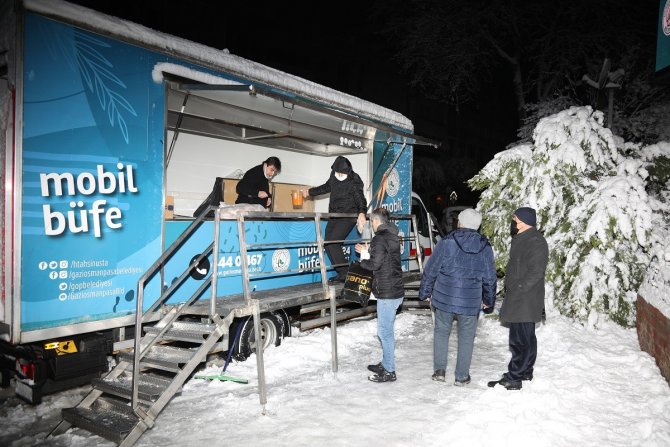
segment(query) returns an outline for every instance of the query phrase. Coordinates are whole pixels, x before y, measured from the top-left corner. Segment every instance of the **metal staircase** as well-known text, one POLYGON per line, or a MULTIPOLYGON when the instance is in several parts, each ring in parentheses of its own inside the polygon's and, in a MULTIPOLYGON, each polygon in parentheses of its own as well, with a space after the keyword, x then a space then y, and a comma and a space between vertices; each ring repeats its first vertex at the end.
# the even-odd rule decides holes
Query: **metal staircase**
POLYGON ((124 446, 131 446, 136 442, 143 432, 152 427, 156 418, 174 396, 180 392, 183 385, 220 340, 227 344, 230 324, 234 316, 232 312, 224 319, 214 317, 215 323, 177 320, 169 324, 169 328, 159 337, 155 336, 161 329, 162 320, 157 326, 147 329, 147 334, 142 339, 142 355, 139 364, 139 373, 136 378, 137 382, 137 411, 133 411, 132 401, 133 393, 133 370, 134 352, 125 353, 120 356, 120 362, 106 377, 92 381, 93 389, 78 406, 62 410, 63 421, 60 430, 66 430, 72 424, 124 446))
POLYGON ((206 211, 184 231, 184 232, 139 279, 135 333, 143 335, 135 338, 135 348, 131 351, 120 354, 118 364, 104 378, 93 380, 91 392, 75 407, 62 409, 62 420, 49 436, 55 436, 64 432, 74 425, 124 446, 132 446, 146 430, 152 427, 156 418, 174 396, 181 392, 182 386, 196 369, 218 345, 228 347, 230 326, 238 311, 233 309, 223 319, 213 311, 207 318, 189 314, 190 306, 212 285, 212 301, 216 294, 215 280, 217 276, 217 242, 218 214, 216 218, 214 242, 188 266, 186 270, 162 294, 146 312, 142 313, 144 288, 146 284, 190 235, 201 225, 206 211), (170 308, 154 326, 143 326, 146 322, 152 320, 161 306, 184 281, 201 260, 211 254, 214 261, 212 270, 201 286, 186 302, 170 308))

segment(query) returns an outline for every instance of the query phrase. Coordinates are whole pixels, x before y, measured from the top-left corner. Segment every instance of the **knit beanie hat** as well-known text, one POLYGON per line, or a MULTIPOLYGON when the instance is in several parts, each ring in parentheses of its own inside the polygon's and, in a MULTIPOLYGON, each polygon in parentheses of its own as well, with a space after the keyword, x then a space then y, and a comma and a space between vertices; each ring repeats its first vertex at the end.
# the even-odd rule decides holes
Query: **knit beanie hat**
POLYGON ((481 214, 472 208, 469 208, 464 210, 459 213, 458 218, 459 226, 465 228, 477 230, 481 224, 482 218, 481 214))
POLYGON ((517 218, 528 225, 532 226, 536 226, 536 213, 535 209, 528 207, 522 207, 515 210, 514 214, 517 218))

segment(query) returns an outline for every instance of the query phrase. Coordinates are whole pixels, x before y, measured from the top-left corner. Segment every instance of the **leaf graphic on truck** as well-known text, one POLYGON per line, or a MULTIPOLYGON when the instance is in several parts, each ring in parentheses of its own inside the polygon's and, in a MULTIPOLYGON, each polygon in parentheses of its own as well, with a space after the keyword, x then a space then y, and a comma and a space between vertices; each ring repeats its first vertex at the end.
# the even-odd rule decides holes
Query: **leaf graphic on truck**
POLYGON ((107 48, 111 45, 89 35, 79 32, 75 30, 75 47, 77 64, 80 72, 89 90, 96 94, 102 109, 106 111, 111 126, 115 127, 116 122, 127 144, 129 140, 127 124, 121 112, 123 108, 134 116, 138 116, 131 104, 111 87, 115 85, 125 89, 125 83, 112 72, 113 64, 98 51, 95 46, 107 48))
POLYGON ((54 58, 62 57, 73 71, 78 71, 87 89, 97 97, 99 105, 106 114, 112 127, 118 127, 126 143, 129 143, 128 127, 123 112, 136 117, 137 113, 128 100, 117 91, 121 89, 127 89, 126 84, 117 76, 113 72, 114 64, 99 50, 112 47, 110 44, 87 33, 76 29, 72 29, 72 38, 67 38, 65 34, 54 30, 55 24, 41 27, 45 37, 45 45, 54 58))

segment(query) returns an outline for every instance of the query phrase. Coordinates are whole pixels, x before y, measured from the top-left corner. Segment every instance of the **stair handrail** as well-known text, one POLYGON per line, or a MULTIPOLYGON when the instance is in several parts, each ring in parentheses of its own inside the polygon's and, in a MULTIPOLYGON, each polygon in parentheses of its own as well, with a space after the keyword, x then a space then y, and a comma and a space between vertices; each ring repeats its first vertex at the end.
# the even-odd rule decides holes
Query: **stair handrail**
MULTIPOLYGON (((321 218, 355 217, 359 214, 345 213, 278 213, 242 212, 237 217, 238 236, 243 284, 243 292, 246 305, 253 308, 254 332, 257 342, 256 359, 257 363, 259 395, 264 414, 264 407, 267 401, 265 380, 263 350, 261 344, 259 299, 252 300, 251 293, 248 254, 247 248, 252 247, 256 248, 260 247, 265 248, 276 244, 246 244, 245 220, 266 220, 274 218, 281 218, 293 220, 300 220, 309 218, 313 219, 315 227, 315 244, 318 248, 319 253, 322 287, 324 299, 330 299, 331 315, 331 338, 332 366, 333 372, 338 372, 337 347, 337 321, 335 295, 330 295, 329 291, 324 252, 324 245, 334 241, 324 240, 321 231, 321 218)), ((390 218, 397 220, 410 219, 410 225, 414 227, 414 236, 415 244, 419 247, 418 231, 415 215, 391 215, 390 218)), ((421 258, 417 254, 417 260, 420 271, 423 271, 421 258)), ((313 245, 310 241, 304 245, 313 245)), ((351 242, 359 242, 350 240, 345 240, 351 242)))
MULTIPOLYGON (((311 219, 320 221, 324 219, 335 218, 355 218, 359 214, 349 213, 279 212, 270 212, 247 211, 238 214, 238 233, 240 245, 240 254, 243 283, 243 293, 246 303, 250 303, 251 288, 248 284, 252 278, 269 277, 276 273, 265 273, 249 274, 247 261, 249 248, 257 250, 278 247, 315 246, 319 249, 319 241, 299 241, 247 244, 245 234, 245 221, 250 220, 270 220, 274 218, 293 220, 311 219)), ((418 228, 415 215, 409 214, 391 214, 389 220, 408 220, 411 227, 410 232, 414 235, 401 237, 401 243, 405 241, 414 241, 417 248, 417 255, 413 256, 409 255, 405 258, 401 258, 402 262, 416 260, 419 268, 419 273, 423 273, 423 263, 419 251, 419 239, 418 228)), ((370 239, 343 239, 341 240, 322 240, 321 244, 344 242, 349 244, 370 242, 370 239)), ((302 272, 319 270, 319 267, 290 270, 281 273, 287 273, 302 272)))
MULTIPOLYGON (((206 288, 211 286, 211 315, 215 315, 215 301, 217 293, 217 270, 219 225, 220 219, 217 206, 208 206, 180 235, 143 274, 138 281, 138 296, 136 308, 131 404, 133 409, 139 417, 147 417, 139 406, 138 389, 139 362, 155 343, 170 327, 172 322, 176 320, 183 310, 202 295, 206 288), (193 232, 201 225, 208 213, 215 210, 214 241, 200 255, 196 257, 181 275, 159 297, 145 312, 141 312, 145 285, 193 232), (177 289, 195 266, 212 252, 214 265, 209 275, 193 295, 185 302, 179 305, 176 311, 162 319, 163 325, 158 333, 142 347, 142 325, 146 316, 153 312, 177 289)), ((318 247, 324 297, 328 295, 326 271, 323 253, 324 245, 331 242, 323 239, 320 232, 320 223, 322 218, 356 217, 358 214, 346 213, 273 213, 248 211, 239 213, 237 220, 244 293, 246 303, 251 304, 250 280, 244 223, 247 216, 251 220, 263 220, 275 218, 297 220, 312 218, 316 226, 316 240, 313 244, 318 247)), ((416 220, 414 215, 391 215, 392 219, 409 219, 414 229, 414 242, 419 247, 416 220)), ((420 271, 423 271, 421 256, 416 256, 420 271)))
MULTIPOLYGON (((254 332, 257 342, 257 350, 256 355, 258 378, 258 385, 260 402, 263 407, 263 414, 265 414, 265 405, 267 401, 263 351, 260 339, 260 312, 258 299, 252 302, 249 280, 248 259, 245 228, 244 226, 246 217, 267 219, 272 217, 287 218, 291 220, 309 218, 314 219, 316 244, 318 248, 320 260, 321 278, 324 299, 328 299, 328 284, 323 247, 325 242, 321 234, 320 222, 322 213, 264 213, 244 212, 239 214, 237 218, 239 246, 242 271, 244 296, 247 306, 253 306, 253 316, 254 332)), ((332 354, 333 371, 337 372, 337 354, 335 304, 334 295, 330 297, 332 318, 331 323, 331 343, 334 347, 332 354)), ((344 217, 357 216, 343 213, 338 213, 344 217)), ((308 243, 304 245, 312 245, 308 243)))
MULTIPOLYGON (((218 206, 210 205, 187 227, 145 272, 138 280, 138 289, 136 306, 133 363, 131 404, 134 412, 143 419, 147 417, 145 413, 139 406, 138 396, 139 392, 138 385, 139 367, 140 361, 159 337, 169 329, 170 325, 181 313, 182 309, 184 309, 203 293, 205 289, 211 285, 216 289, 216 279, 212 280, 212 285, 206 280, 188 300, 180 305, 177 311, 167 318, 164 325, 158 335, 154 337, 141 350, 142 326, 146 316, 154 312, 181 284, 195 266, 212 251, 218 256, 217 238, 219 217, 218 206), (159 296, 146 312, 142 312, 143 306, 144 287, 147 281, 152 278, 164 264, 174 253, 195 231, 205 220, 206 215, 213 210, 215 217, 214 234, 214 242, 208 248, 192 261, 187 268, 174 283, 159 296)), ((215 299, 216 290, 214 290, 211 300, 215 299)), ((216 272, 216 267, 209 273, 216 272)))

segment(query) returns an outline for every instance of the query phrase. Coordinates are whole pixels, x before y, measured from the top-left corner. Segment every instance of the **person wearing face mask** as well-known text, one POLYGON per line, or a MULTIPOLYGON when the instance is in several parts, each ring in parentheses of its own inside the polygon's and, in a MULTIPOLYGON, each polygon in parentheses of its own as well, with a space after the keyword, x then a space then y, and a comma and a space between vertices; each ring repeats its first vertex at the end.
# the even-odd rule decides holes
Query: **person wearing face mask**
MULTIPOLYGON (((324 237, 326 241, 337 240, 344 240, 358 222, 361 222, 361 227, 365 223, 366 219, 367 202, 363 192, 364 186, 360 176, 353 171, 351 163, 348 159, 339 155, 332 164, 330 177, 323 185, 311 188, 302 192, 305 198, 317 196, 330 193, 328 213, 358 213, 358 218, 330 218, 327 223, 324 237)), ((348 265, 342 249, 344 244, 336 242, 325 246, 325 250, 330 260, 332 265, 336 265, 337 276, 329 280, 333 282, 345 282, 348 265)))
POLYGON ((238 195, 235 204, 259 204, 267 208, 271 207, 272 201, 269 186, 269 181, 277 174, 281 171, 281 161, 276 157, 272 156, 265 160, 262 164, 248 170, 237 184, 236 189, 238 195))
POLYGON ((535 324, 541 321, 544 308, 545 284, 545 275, 548 262, 548 246, 544 237, 536 228, 537 221, 536 212, 533 208, 523 207, 515 210, 511 224, 511 232, 512 238, 509 258, 505 276, 505 295, 500 312, 500 321, 504 324, 509 324, 509 346, 512 356, 508 366, 508 370, 499 380, 487 382, 489 387, 500 385, 509 390, 520 390, 523 382, 533 380, 533 371, 537 353, 537 340, 535 334, 535 324))

